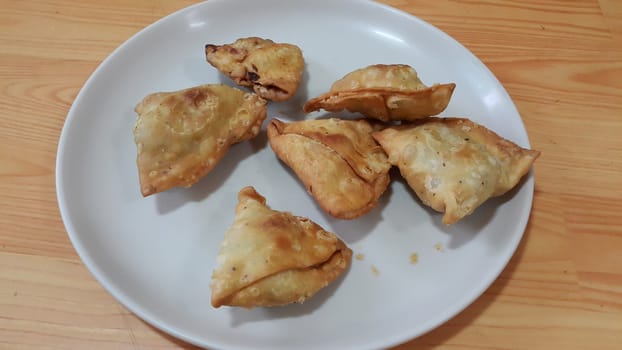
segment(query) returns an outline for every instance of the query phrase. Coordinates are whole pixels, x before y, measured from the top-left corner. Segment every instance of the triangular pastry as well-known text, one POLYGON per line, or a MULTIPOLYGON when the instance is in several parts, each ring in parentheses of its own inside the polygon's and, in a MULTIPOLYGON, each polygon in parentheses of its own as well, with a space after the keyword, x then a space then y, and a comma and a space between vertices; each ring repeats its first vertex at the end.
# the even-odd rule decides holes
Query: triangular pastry
POLYGON ((265 198, 258 194, 253 187, 245 187, 239 192, 234 221, 225 234, 217 258, 217 266, 212 275, 211 294, 211 306, 218 307, 224 305, 246 307, 244 308, 276 306, 305 301, 333 281, 344 272, 351 262, 352 251, 335 235, 326 231, 307 218, 295 216, 287 212, 273 210, 266 206, 265 198))
POLYGON ((530 169, 540 152, 523 148, 503 138, 486 128, 467 119, 459 118, 430 118, 411 124, 389 127, 381 131, 373 133, 373 137, 380 143, 388 155, 390 162, 398 167, 402 175, 423 203, 444 214, 442 222, 449 225, 454 223, 471 213, 490 197, 502 195, 514 187, 530 169))
POLYGON ((260 97, 274 101, 283 101, 292 97, 296 92, 301 81, 304 67, 304 61, 301 49, 293 44, 276 43, 271 40, 254 37, 241 38, 230 44, 220 45, 206 44, 205 49, 206 59, 212 65, 239 85, 252 88, 260 97))
POLYGON ((137 163, 142 196, 146 196, 178 186, 189 187, 214 168, 232 144, 253 138, 257 135, 266 116, 266 101, 251 93, 247 93, 225 85, 203 85, 178 91, 154 93, 147 96, 134 108, 138 116, 133 132, 137 149, 137 163))
POLYGON ((358 112, 368 117, 384 121, 406 120, 410 121, 438 114, 445 110, 453 93, 455 83, 443 84, 436 84, 429 87, 423 84, 414 69, 407 65, 395 64, 391 65, 375 64, 349 73, 333 84, 329 92, 321 95, 308 101, 303 108, 306 113, 322 109, 332 112, 336 112, 346 109, 352 112, 358 112))
POLYGON ((377 203, 379 198, 386 189, 390 181, 388 173, 391 167, 384 152, 371 136, 374 127, 365 120, 345 120, 333 118, 300 121, 287 123, 274 119, 268 124, 267 131, 270 145, 277 156, 293 170, 323 210, 335 217, 343 219, 353 219, 370 211, 377 203))

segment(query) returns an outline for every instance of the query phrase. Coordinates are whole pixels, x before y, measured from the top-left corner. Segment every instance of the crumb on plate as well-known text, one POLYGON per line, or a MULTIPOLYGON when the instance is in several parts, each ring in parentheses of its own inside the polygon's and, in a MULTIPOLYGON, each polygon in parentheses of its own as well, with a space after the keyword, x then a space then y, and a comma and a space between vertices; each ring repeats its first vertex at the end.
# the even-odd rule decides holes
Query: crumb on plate
POLYGON ((413 265, 418 263, 419 259, 418 253, 412 253, 410 256, 410 263, 413 264, 413 265))

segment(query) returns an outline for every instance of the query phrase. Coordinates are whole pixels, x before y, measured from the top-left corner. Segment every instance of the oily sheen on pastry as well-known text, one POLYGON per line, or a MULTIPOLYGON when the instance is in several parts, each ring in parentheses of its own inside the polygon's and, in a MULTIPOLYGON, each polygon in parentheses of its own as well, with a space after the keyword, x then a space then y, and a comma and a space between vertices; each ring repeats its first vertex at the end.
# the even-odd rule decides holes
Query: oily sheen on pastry
POLYGON ((239 85, 252 88, 257 94, 263 98, 274 101, 283 101, 291 98, 296 92, 301 81, 304 67, 304 61, 301 49, 295 45, 284 43, 276 43, 271 40, 255 37, 241 38, 230 44, 220 45, 206 44, 205 49, 206 59, 212 65, 239 85))
POLYGON ((443 224, 452 224, 470 214, 490 197, 502 195, 514 187, 529 170, 540 152, 523 148, 489 130, 485 127, 463 118, 429 118, 412 124, 389 127, 372 135, 380 143, 388 155, 390 162, 398 167, 402 175, 423 203, 444 214, 442 220, 443 224))
POLYGON ((396 64, 391 65, 375 64, 349 73, 333 84, 329 92, 321 95, 308 101, 303 108, 306 113, 323 109, 327 111, 336 112, 346 109, 352 112, 358 112, 368 117, 384 121, 406 120, 410 121, 438 114, 445 110, 453 93, 455 83, 443 84, 436 84, 429 87, 422 83, 414 69, 408 65, 396 64))
POLYGON ((352 251, 335 235, 326 231, 309 219, 269 208, 264 198, 252 187, 245 187, 239 193, 234 222, 226 232, 217 257, 217 266, 212 275, 212 288, 211 305, 218 308, 223 305, 250 308, 276 306, 305 301, 333 281, 344 272, 351 262, 352 251))
POLYGON ((261 129, 262 122, 266 117, 266 101, 253 94, 223 85, 204 85, 173 92, 161 92, 148 95, 134 108, 138 115, 133 132, 137 150, 137 164, 142 195, 146 196, 178 186, 189 187, 212 170, 225 154, 231 145, 255 137, 261 129))
POLYGON ((293 170, 322 209, 335 217, 343 219, 352 219, 363 215, 376 206, 379 198, 386 189, 390 181, 388 173, 391 167, 384 152, 371 136, 374 127, 365 120, 345 120, 333 118, 300 121, 287 123, 274 119, 268 124, 267 130, 270 146, 278 157, 293 170))

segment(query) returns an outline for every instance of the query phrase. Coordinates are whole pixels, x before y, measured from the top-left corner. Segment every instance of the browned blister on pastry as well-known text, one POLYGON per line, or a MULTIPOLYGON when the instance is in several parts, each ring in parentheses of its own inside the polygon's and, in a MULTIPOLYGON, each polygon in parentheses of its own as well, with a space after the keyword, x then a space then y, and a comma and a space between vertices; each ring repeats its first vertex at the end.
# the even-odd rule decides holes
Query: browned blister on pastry
POLYGON ((138 116, 133 132, 138 153, 137 163, 142 196, 146 196, 180 186, 189 187, 212 170, 225 154, 231 145, 255 137, 261 129, 262 122, 266 117, 266 101, 253 94, 223 85, 204 85, 178 91, 154 93, 147 96, 134 108, 138 116))
POLYGON ((276 155, 292 169, 304 184, 307 190, 324 210, 333 216, 343 219, 352 219, 363 215, 376 206, 379 198, 386 189, 390 180, 388 173, 391 166, 384 152, 371 136, 374 127, 365 120, 344 120, 332 118, 285 123, 275 119, 268 124, 267 131, 270 144, 276 155))
POLYGON ((445 110, 453 93, 455 83, 443 84, 436 84, 429 87, 423 84, 414 69, 407 65, 389 65, 377 64, 353 71, 334 83, 329 92, 321 95, 308 101, 303 108, 306 113, 322 109, 333 112, 337 112, 346 109, 352 112, 358 112, 368 117, 384 121, 406 120, 410 121, 438 114, 445 110))
POLYGON ((239 39, 230 44, 220 45, 206 44, 205 49, 206 59, 210 64, 229 77, 239 85, 252 88, 257 94, 263 98, 274 101, 282 101, 291 98, 296 92, 301 81, 304 67, 304 60, 300 48, 294 45, 285 43, 276 43, 271 40, 253 37, 239 39))
POLYGON ((290 213, 273 210, 266 206, 265 199, 251 187, 245 187, 239 193, 234 222, 226 232, 217 259, 217 266, 213 273, 211 288, 212 292, 211 301, 212 306, 219 307, 223 305, 244 307, 246 308, 276 306, 305 301, 333 281, 344 272, 351 262, 352 251, 340 239, 307 218, 294 216, 290 213))
POLYGON ((487 129, 467 119, 459 118, 430 118, 407 125, 389 127, 381 131, 373 133, 373 137, 380 143, 388 155, 391 163, 399 168, 402 175, 423 203, 444 214, 442 221, 445 224, 452 224, 470 214, 490 197, 502 195, 514 187, 530 169, 540 152, 523 148, 487 129))

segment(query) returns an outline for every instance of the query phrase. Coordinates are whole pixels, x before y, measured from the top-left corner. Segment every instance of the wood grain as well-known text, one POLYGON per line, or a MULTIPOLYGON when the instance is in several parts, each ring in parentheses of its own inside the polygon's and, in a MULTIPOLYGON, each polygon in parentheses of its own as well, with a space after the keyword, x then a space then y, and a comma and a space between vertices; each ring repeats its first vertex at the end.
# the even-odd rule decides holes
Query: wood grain
MULTIPOLYGON (((619 349, 622 339, 622 139, 622 2, 617 0, 452 0, 426 1, 386 0, 382 2, 427 20, 460 41, 489 67, 511 94, 527 128, 533 147, 543 151, 535 166, 536 186, 532 215, 520 247, 499 278, 482 297, 444 325, 395 349, 619 349)), ((54 173, 57 143, 67 111, 85 80, 110 52, 146 25, 196 1, 132 0, 95 1, 43 0, 24 1, 0 0, 0 225, 0 349, 159 349, 194 348, 149 326, 118 304, 94 279, 79 260, 65 233, 56 202, 54 173)))

